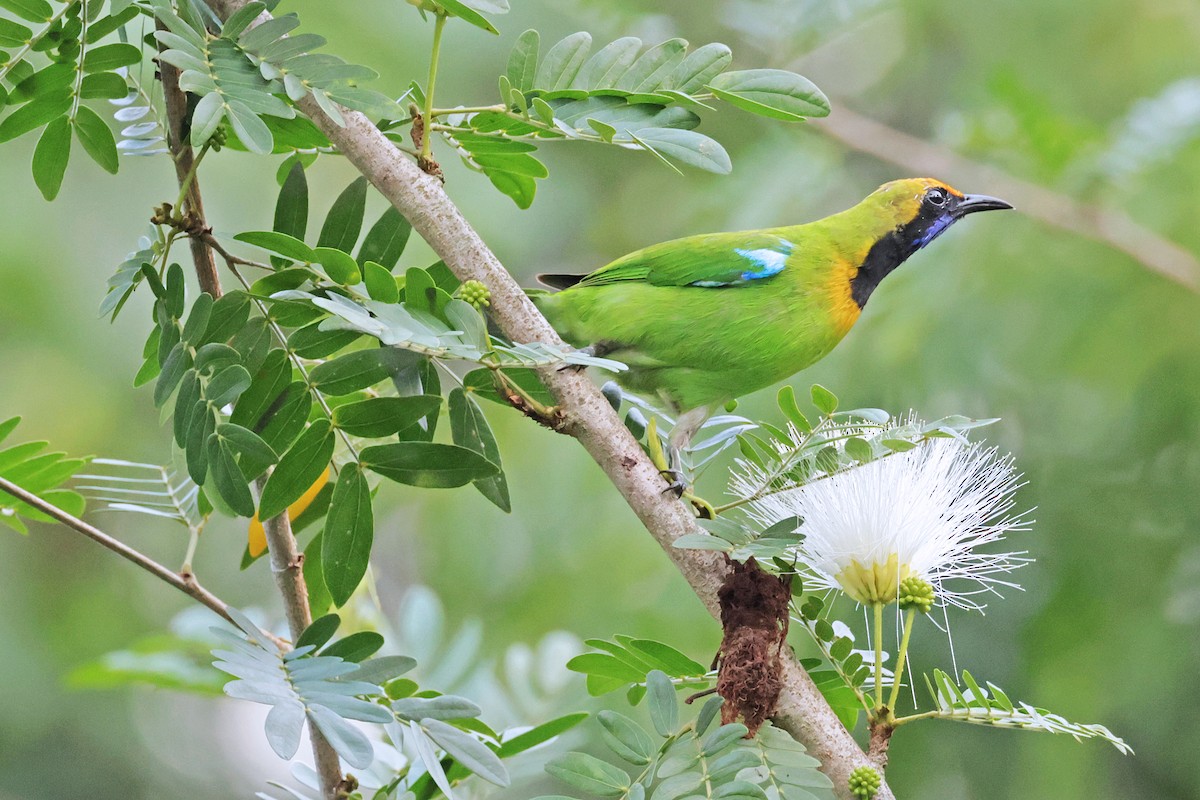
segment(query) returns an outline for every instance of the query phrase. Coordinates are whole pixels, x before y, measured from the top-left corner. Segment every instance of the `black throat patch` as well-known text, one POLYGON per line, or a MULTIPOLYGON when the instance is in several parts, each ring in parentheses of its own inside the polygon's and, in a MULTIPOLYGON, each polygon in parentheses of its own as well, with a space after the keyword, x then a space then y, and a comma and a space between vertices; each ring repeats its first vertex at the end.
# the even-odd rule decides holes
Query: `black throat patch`
POLYGON ((951 223, 943 219, 943 211, 922 203, 917 216, 910 222, 889 232, 876 241, 869 250, 855 277, 851 281, 851 296, 860 309, 864 307, 871 295, 883 279, 919 249, 932 240, 931 231, 935 237, 951 223))

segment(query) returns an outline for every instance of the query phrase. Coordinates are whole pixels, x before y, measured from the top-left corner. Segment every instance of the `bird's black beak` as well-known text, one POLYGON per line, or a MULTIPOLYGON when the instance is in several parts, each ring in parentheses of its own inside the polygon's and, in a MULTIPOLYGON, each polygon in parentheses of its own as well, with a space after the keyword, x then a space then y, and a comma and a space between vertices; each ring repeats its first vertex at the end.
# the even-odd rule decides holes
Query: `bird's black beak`
POLYGON ((1001 199, 985 195, 966 194, 958 204, 955 210, 955 216, 961 217, 971 213, 990 210, 1001 210, 1014 208, 1011 204, 1001 199))

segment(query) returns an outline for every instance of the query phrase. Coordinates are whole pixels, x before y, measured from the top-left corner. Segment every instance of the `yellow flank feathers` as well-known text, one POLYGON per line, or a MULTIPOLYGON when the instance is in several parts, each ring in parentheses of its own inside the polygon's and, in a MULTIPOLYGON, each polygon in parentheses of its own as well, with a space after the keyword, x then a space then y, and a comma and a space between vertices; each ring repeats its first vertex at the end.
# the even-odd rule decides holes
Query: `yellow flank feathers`
MULTIPOLYGON (((294 520, 302 514, 312 503, 328 481, 330 470, 328 465, 317 480, 294 502, 287 509, 288 520, 294 520)), ((248 534, 248 548, 250 556, 256 558, 264 553, 267 549, 267 543, 264 528, 256 512, 249 525, 248 534)))

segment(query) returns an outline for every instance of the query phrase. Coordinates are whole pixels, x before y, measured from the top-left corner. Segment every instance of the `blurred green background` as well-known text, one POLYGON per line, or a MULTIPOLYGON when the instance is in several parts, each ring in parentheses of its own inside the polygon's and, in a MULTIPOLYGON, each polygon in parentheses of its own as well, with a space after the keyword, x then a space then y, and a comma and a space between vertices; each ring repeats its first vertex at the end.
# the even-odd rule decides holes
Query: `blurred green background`
MULTIPOLYGON (((1198 798, 1200 718, 1191 704, 1200 658, 1200 296, 1149 271, 1135 258, 1018 213, 973 218, 889 278, 843 346, 793 383, 822 382, 850 405, 1004 418, 985 432, 1027 475, 1018 505, 1036 508, 1034 530, 1016 543, 1038 559, 1019 576, 1025 588, 980 614, 952 616, 957 663, 1018 697, 1080 721, 1105 723, 1138 751, 1126 758, 1102 743, 933 722, 904 729, 893 741, 890 780, 900 798, 1198 798)), ((538 27, 545 42, 582 28, 602 42, 623 35, 729 43, 738 67, 779 66, 805 73, 844 106, 967 157, 1095 206, 1116 208, 1195 253, 1200 251, 1200 70, 1200 6, 1191 0, 1004 0, 971 4, 932 0, 668 0, 514 0, 498 40, 459 23, 448 26, 438 105, 490 103, 511 42, 525 27, 538 27)), ((259 709, 151 689, 76 691, 66 679, 77 666, 164 628, 186 600, 69 531, 38 525, 28 538, 0 530, 0 676, 0 798, 244 798, 287 771, 264 745, 259 709)), ((563 629, 581 638, 619 633, 662 638, 707 662, 720 632, 580 447, 490 404, 512 487, 514 512, 506 517, 469 489, 435 493, 387 485, 376 537, 376 576, 383 608, 391 613, 408 587, 425 583, 442 599, 448 630, 481 616, 481 659, 499 659, 507 646, 563 629)), ((28 172, 34 136, 4 146, 0 167, 0 416, 25 415, 16 440, 43 438, 70 452, 163 462, 170 450, 147 389, 130 389, 149 322, 146 292, 138 295, 114 325, 96 318, 106 279, 146 227, 152 205, 175 197, 174 175, 166 158, 125 159, 116 178, 77 155, 58 201, 43 202, 28 172)), ((725 108, 704 124, 734 157, 733 175, 673 174, 645 156, 600 147, 551 144, 542 149, 553 174, 524 213, 459 164, 447 164, 447 189, 511 271, 528 286, 537 270, 587 270, 642 245, 691 233, 795 223, 838 211, 906 170, 851 151, 820 132, 823 124, 785 126, 725 108)), ((338 54, 381 72, 380 88, 396 95, 426 70, 429 27, 403 2, 284 2, 338 54)), ((204 162, 203 190, 217 234, 270 226, 276 161, 227 151, 204 162)), ((235 604, 276 609, 266 564, 236 572, 245 537, 242 525, 218 520, 200 543, 199 577, 235 604)), ((101 513, 98 523, 174 566, 185 544, 177 529, 101 513)), ((344 162, 324 157, 309 171, 315 218, 354 175, 344 162)), ((943 634, 919 630, 913 658, 918 669, 950 666, 943 634)), ((937 175, 965 191, 1000 194, 967 171, 937 175)), ((772 392, 762 392, 741 408, 748 416, 774 419, 772 392)), ((415 238, 401 265, 423 265, 434 259, 415 238)), ((578 678, 561 702, 588 709, 578 678)))

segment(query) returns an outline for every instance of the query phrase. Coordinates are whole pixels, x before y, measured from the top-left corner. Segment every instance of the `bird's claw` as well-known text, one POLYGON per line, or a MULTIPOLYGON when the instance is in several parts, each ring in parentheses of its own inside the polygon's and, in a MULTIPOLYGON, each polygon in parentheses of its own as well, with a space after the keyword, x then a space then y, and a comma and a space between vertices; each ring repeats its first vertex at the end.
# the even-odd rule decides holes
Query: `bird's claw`
POLYGON ((682 498, 688 488, 683 474, 680 470, 671 468, 660 468, 659 472, 668 482, 668 486, 663 490, 662 494, 673 493, 676 498, 682 498))

